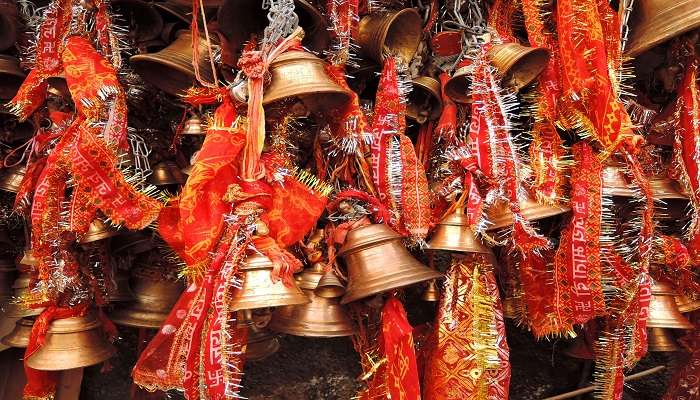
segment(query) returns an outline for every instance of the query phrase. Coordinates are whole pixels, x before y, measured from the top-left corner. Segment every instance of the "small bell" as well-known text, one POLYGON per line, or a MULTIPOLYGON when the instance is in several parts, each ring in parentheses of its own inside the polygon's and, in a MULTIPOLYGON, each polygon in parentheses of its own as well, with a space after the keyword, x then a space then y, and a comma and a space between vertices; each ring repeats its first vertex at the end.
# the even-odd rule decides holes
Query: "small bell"
POLYGON ((434 120, 439 118, 442 110, 441 87, 440 82, 431 77, 423 76, 415 78, 412 82, 412 89, 408 96, 408 102, 406 112, 406 117, 413 120, 421 124, 429 120, 434 120))
POLYGON ((195 114, 185 121, 184 126, 181 133, 184 135, 193 135, 200 136, 206 134, 202 128, 202 124, 201 120, 199 116, 195 114))
MULTIPOLYGON (((19 60, 14 57, 6 55, 0 55, 0 99, 7 100, 12 99, 15 95, 20 87, 26 76, 19 66, 19 60)), ((0 38, 4 38, 1 35, 0 38)))
POLYGON ((25 361, 27 366, 34 369, 48 371, 57 371, 84 367, 100 363, 110 358, 117 350, 108 342, 102 329, 101 324, 91 311, 84 316, 66 318, 52 321, 46 335, 44 344, 25 361))
POLYGON ((120 269, 116 269, 114 272, 114 284, 113 291, 109 295, 109 302, 126 302, 134 300, 135 298, 134 294, 131 290, 129 283, 129 275, 127 271, 120 269))
POLYGON ((380 293, 408 286, 433 279, 440 278, 442 274, 425 266, 415 259, 404 246, 399 235, 384 224, 372 224, 359 227, 352 230, 347 234, 346 241, 338 253, 345 261, 349 278, 348 290, 342 299, 341 305, 380 293))
POLYGON ((184 184, 186 180, 182 172, 178 167, 176 163, 172 161, 164 161, 157 164, 152 168, 153 172, 149 178, 150 183, 157 186, 174 185, 179 185, 184 184))
POLYGON ((0 179, 0 189, 9 192, 13 193, 17 193, 23 180, 26 173, 26 167, 21 164, 5 169, 4 173, 0 179))
POLYGON ((113 322, 120 325, 144 328, 150 328, 155 329, 159 328, 166 319, 172 308, 174 306, 183 290, 182 285, 178 282, 167 279, 157 279, 146 272, 142 273, 140 269, 136 269, 132 274, 132 289, 134 301, 125 305, 121 308, 116 309, 109 315, 113 322))
POLYGON ((346 292, 344 285, 340 281, 337 276, 333 271, 329 271, 322 276, 314 290, 314 294, 319 297, 330 298, 336 298, 341 296, 346 292))
MULTIPOLYGON (((570 207, 564 207, 541 204, 528 194, 526 198, 520 200, 520 209, 524 218, 529 221, 533 221, 563 214, 570 211, 570 207)), ((487 210, 487 220, 491 223, 486 230, 494 230, 506 227, 513 224, 513 215, 507 202, 498 202, 487 210)))
POLYGON ((436 227, 432 237, 428 244, 429 250, 444 250, 469 253, 491 254, 491 250, 482 243, 477 237, 469 226, 467 218, 462 209, 458 208, 455 212, 445 217, 436 227))
POLYGON ((99 218, 95 218, 89 226, 88 231, 79 238, 78 243, 84 244, 107 239, 118 235, 117 230, 106 224, 101 220, 99 218))
POLYGON ((677 352, 682 350, 676 342, 670 329, 656 327, 647 329, 647 340, 648 350, 654 352, 677 352))
POLYGON ((497 69, 500 75, 503 76, 503 87, 511 87, 518 91, 534 81, 538 76, 546 67, 549 61, 550 56, 548 50, 544 48, 537 48, 527 47, 513 43, 505 43, 507 44, 495 45, 488 52, 491 62, 497 69))
POLYGON ((376 62, 382 64, 385 54, 391 54, 400 57, 404 63, 408 64, 413 58, 418 48, 423 35, 422 30, 422 21, 418 12, 412 8, 406 8, 401 10, 382 13, 375 13, 364 16, 359 23, 357 41, 360 50, 376 62))
POLYGON ((634 57, 672 38, 700 27, 700 8, 695 0, 644 0, 636 3, 632 9, 629 21, 630 34, 625 50, 625 57, 634 57))
POLYGON ((675 296, 675 300, 679 310, 682 313, 688 313, 700 309, 700 299, 693 299, 685 295, 675 296))
POLYGON ((0 342, 5 345, 11 347, 22 348, 26 348, 28 345, 31 332, 34 323, 34 319, 30 318, 21 318, 16 321, 14 329, 8 334, 1 339, 0 342))
POLYGON ((266 358, 279 350, 280 344, 277 336, 267 329, 262 329, 253 327, 249 327, 248 340, 246 348, 246 361, 259 361, 266 358))
POLYGON ((652 298, 650 303, 647 326, 651 328, 693 329, 693 325, 681 314, 676 303, 674 290, 668 283, 660 281, 653 281, 651 289, 652 298))
POLYGON ((664 200, 674 199, 681 200, 688 200, 688 197, 684 194, 682 189, 677 182, 665 176, 653 176, 649 178, 649 183, 652 194, 655 199, 664 200))
POLYGON ((459 65, 450 79, 446 82, 444 90, 446 95, 456 102, 466 104, 471 104, 472 100, 470 91, 471 85, 471 78, 473 71, 473 67, 470 60, 467 59, 459 65))
POLYGON ((435 302, 439 301, 440 297, 440 291, 437 284, 436 280, 430 280, 427 285, 425 290, 422 295, 422 300, 428 302, 435 302))
POLYGON ((242 287, 232 293, 230 303, 230 310, 232 311, 301 304, 305 304, 310 302, 309 298, 295 285, 287 286, 280 280, 273 282, 271 275, 273 265, 270 259, 260 254, 252 254, 247 257, 240 267, 240 269, 244 274, 242 287))

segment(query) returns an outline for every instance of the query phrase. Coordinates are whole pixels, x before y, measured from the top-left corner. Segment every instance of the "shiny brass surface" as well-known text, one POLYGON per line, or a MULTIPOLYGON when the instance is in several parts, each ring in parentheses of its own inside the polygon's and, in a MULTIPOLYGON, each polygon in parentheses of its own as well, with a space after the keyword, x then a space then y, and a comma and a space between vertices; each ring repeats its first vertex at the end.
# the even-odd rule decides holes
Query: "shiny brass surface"
POLYGON ((693 325, 681 314, 676 303, 675 298, 676 294, 671 286, 667 283, 660 281, 654 281, 651 288, 652 296, 649 308, 647 327, 652 328, 692 329, 693 325))
POLYGON ((422 23, 420 15, 415 9, 406 8, 399 11, 394 11, 383 13, 375 13, 364 16, 359 23, 357 42, 361 51, 378 63, 382 64, 385 54, 397 55, 406 63, 410 62, 418 48, 422 35, 422 23))
POLYGON ((535 48, 522 46, 514 43, 509 43, 492 46, 488 53, 492 63, 504 79, 504 86, 513 87, 517 91, 534 81, 542 71, 546 68, 550 55, 548 50, 544 48, 535 48))
POLYGON ((647 329, 647 340, 648 350, 654 352, 677 352, 682 350, 676 342, 671 331, 669 329, 656 327, 647 329))
MULTIPOLYGON (((20 318, 39 315, 43 310, 43 308, 28 308, 20 304, 16 304, 10 299, 3 305, 3 309, 7 317, 12 318, 20 318)), ((13 292, 12 296, 15 298, 21 298, 25 296, 29 293, 30 289, 31 276, 29 272, 21 270, 20 269, 17 277, 12 285, 13 292)))
MULTIPOLYGON (((570 208, 565 206, 553 206, 539 203, 532 197, 528 194, 526 198, 521 200, 520 204, 521 212, 526 220, 533 221, 563 214, 570 211, 570 208)), ((507 202, 497 202, 486 211, 487 220, 491 223, 486 230, 494 230, 509 226, 513 224, 513 215, 507 202)))
MULTIPOLYGON (((17 58, 7 55, 0 55, 0 99, 7 100, 11 99, 17 92, 23 81, 26 76, 19 66, 19 61, 17 58)), ((0 40, 5 37, 0 36, 0 40)), ((0 25, 3 23, 0 20, 0 25)))
POLYGON ((425 76, 419 76, 412 81, 412 89, 408 96, 408 102, 406 112, 406 117, 416 121, 421 124, 428 120, 434 120, 439 118, 442 110, 441 86, 439 81, 431 77, 425 76))
POLYGON ((5 169, 3 174, 0 180, 0 189, 9 192, 13 193, 17 193, 24 178, 26 171, 26 167, 22 164, 18 164, 18 165, 5 169))
POLYGON ((34 320, 30 318, 22 318, 17 320, 14 329, 0 340, 1 343, 7 346, 21 348, 26 348, 28 345, 31 332, 34 322, 34 320))
POLYGON ((440 291, 436 282, 436 280, 430 280, 427 285, 422 295, 421 300, 428 302, 435 302, 439 301, 440 297, 440 291))
POLYGON ((97 241, 107 239, 111 237, 117 236, 119 234, 116 229, 106 224, 97 217, 90 225, 87 232, 83 236, 79 238, 78 243, 83 244, 97 241))
POLYGON ((695 300, 689 297, 682 295, 678 296, 675 296, 675 300, 679 310, 682 313, 688 313, 700 309, 700 298, 695 300))
POLYGON ((295 284, 292 286, 287 286, 281 281, 273 282, 271 276, 273 265, 269 258, 259 254, 253 254, 248 256, 244 263, 240 267, 244 275, 242 287, 231 294, 230 305, 231 311, 300 304, 305 304, 311 301, 295 284))
POLYGON ((165 279, 157 280, 137 275, 132 277, 131 285, 134 301, 125 305, 121 308, 115 309, 109 316, 115 324, 143 328, 159 328, 165 320, 178 299, 184 288, 181 283, 165 279))
POLYGON ((440 273, 425 266, 413 257, 402 243, 399 235, 384 224, 372 224, 353 229, 348 233, 345 243, 338 253, 343 259, 347 268, 349 280, 347 291, 340 303, 344 304, 383 292, 412 285, 421 282, 442 277, 440 273))
POLYGON ((638 0, 634 5, 628 24, 630 31, 629 38, 625 50, 625 56, 634 57, 672 38, 700 27, 700 9, 696 0, 638 0))
POLYGON ((150 183, 157 186, 172 185, 180 185, 185 183, 186 179, 182 172, 174 161, 162 161, 154 166, 152 169, 152 174, 149 178, 150 183))
POLYGON ((52 321, 47 332, 45 342, 41 347, 26 360, 26 365, 34 369, 49 371, 54 371, 85 367, 103 362, 112 356, 117 351, 107 340, 99 322, 92 312, 84 316, 59 319, 52 321))
POLYGON ((274 311, 269 327, 275 331, 298 336, 317 337, 332 337, 349 336, 353 334, 354 330, 352 322, 343 306, 339 304, 338 298, 328 298, 316 296, 313 290, 304 289, 304 293, 311 301, 307 304, 279 307, 274 311))
POLYGON ((157 38, 160 34, 163 28, 164 22, 162 17, 150 3, 140 0, 115 0, 110 4, 113 9, 131 28, 129 35, 133 37, 136 43, 142 43, 157 38))
POLYGON ((114 290, 110 293, 108 298, 110 302, 125 302, 134 300, 135 296, 130 287, 129 281, 130 281, 129 275, 127 271, 120 269, 116 269, 114 273, 114 290))
POLYGON ((335 108, 349 101, 350 93, 336 83, 326 74, 324 61, 310 53, 303 51, 288 51, 276 58, 270 65, 270 72, 271 76, 270 83, 265 89, 263 97, 263 104, 266 105, 287 98, 299 98, 309 110, 313 112, 335 108))
POLYGON ((182 132, 183 135, 194 135, 199 136, 207 134, 202 127, 202 123, 200 117, 196 115, 194 115, 185 121, 185 123, 182 132))
MULTIPOLYGON (((190 32, 182 31, 174 42, 159 52, 135 55, 130 58, 130 64, 139 75, 147 82, 169 94, 174 95, 182 94, 195 83, 195 72, 192 65, 193 53, 191 45, 192 37, 190 32)), ((208 56, 207 47, 204 39, 200 39, 197 48, 199 55, 199 69, 201 77, 208 82, 214 80, 208 56)))
POLYGON ((453 100, 458 103, 471 104, 472 102, 470 91, 471 85, 471 77, 473 66, 469 65, 460 67, 456 70, 451 78, 446 82, 444 90, 447 95, 453 100))
POLYGON ((279 350, 280 344, 276 335, 267 329, 258 329, 250 327, 248 335, 248 342, 246 348, 246 361, 259 361, 273 354, 279 350))
POLYGON ((317 296, 327 298, 336 298, 342 296, 346 291, 344 286, 339 279, 335 273, 331 270, 323 275, 318 282, 316 287, 314 290, 314 294, 317 296))
POLYGON ((443 250, 472 253, 491 254, 490 248, 486 247, 474 233, 469 226, 467 218, 462 209, 457 209, 455 212, 445 217, 437 226, 428 244, 429 250, 443 250))

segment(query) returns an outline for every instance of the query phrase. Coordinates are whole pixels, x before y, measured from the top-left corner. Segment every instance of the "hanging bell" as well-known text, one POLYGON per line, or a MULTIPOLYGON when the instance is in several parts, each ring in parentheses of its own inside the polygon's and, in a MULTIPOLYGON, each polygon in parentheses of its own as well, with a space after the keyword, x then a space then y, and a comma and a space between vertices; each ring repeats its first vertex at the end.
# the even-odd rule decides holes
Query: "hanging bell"
POLYGON ((676 342, 670 329, 656 327, 647 329, 647 342, 648 350, 654 352, 677 352, 682 350, 676 342))
POLYGON ((113 291, 110 293, 108 298, 109 302, 124 302, 133 301, 135 298, 134 294, 131 289, 129 283, 129 275, 127 271, 120 269, 116 269, 114 272, 114 278, 113 291))
POLYGON ((477 237, 469 226, 467 217, 459 207, 455 212, 448 215, 438 224, 431 239, 428 243, 429 250, 444 250, 471 253, 491 254, 491 250, 482 243, 477 237))
POLYGON ((11 347, 22 348, 26 348, 28 345, 31 332, 34 323, 34 319, 30 318, 21 318, 16 321, 14 329, 8 334, 1 339, 0 342, 5 345, 11 347))
POLYGON ((700 27, 700 8, 695 0, 676 0, 670 2, 666 0, 640 0, 635 3, 631 13, 628 25, 630 30, 629 37, 625 50, 625 56, 634 57, 672 38, 700 27))
POLYGON ((359 227, 352 230, 347 234, 345 243, 338 253, 346 263, 349 279, 348 289, 340 304, 344 304, 383 292, 408 286, 421 282, 439 278, 443 276, 438 272, 425 266, 413 257, 401 242, 401 237, 387 226, 383 224, 372 224, 359 227))
POLYGON ((693 325, 681 314, 676 303, 674 290, 668 283, 654 280, 652 284, 651 291, 652 295, 649 310, 647 326, 651 328, 693 329, 693 325))
POLYGON ((247 257, 240 267, 240 269, 244 274, 242 287, 232 293, 230 303, 230 310, 232 311, 301 304, 305 304, 310 302, 309 298, 294 284, 291 286, 287 286, 280 280, 273 282, 271 276, 273 265, 270 259, 260 254, 252 254, 247 257))
POLYGON ((269 330, 259 328, 249 327, 248 338, 246 349, 246 361, 259 361, 268 357, 279 350, 280 344, 276 335, 269 330))
POLYGON ((414 120, 420 124, 424 123, 428 120, 434 120, 439 118, 442 110, 441 87, 440 82, 431 77, 421 76, 412 80, 412 89, 408 96, 408 102, 406 110, 406 117, 410 119, 414 120))
POLYGON ((334 271, 329 271, 322 276, 314 290, 314 294, 319 297, 330 298, 336 298, 342 296, 346 291, 344 286, 336 275, 334 271))
MULTIPOLYGON (((5 305, 3 309, 7 317, 12 318, 20 318, 39 315, 43 310, 43 308, 28 308, 21 304, 10 300, 5 305)), ((27 271, 20 268, 19 273, 12 286, 13 290, 13 298, 20 299, 27 297, 30 293, 31 274, 27 271)))
POLYGON ((93 242, 107 239, 118 235, 118 231, 114 228, 106 224, 101 220, 99 218, 95 218, 89 226, 88 231, 79 238, 78 243, 85 244, 93 242))
POLYGON ((9 192, 13 193, 17 193, 23 180, 26 173, 26 166, 19 164, 5 170, 4 173, 0 179, 0 189, 9 192))
POLYGON ((446 83, 444 88, 445 94, 451 98, 455 102, 467 104, 471 104, 472 100, 470 92, 471 90, 471 78, 473 71, 471 60, 467 59, 460 63, 451 78, 446 83))
POLYGON ((111 250, 115 253, 124 253, 139 254, 147 252, 154 248, 153 236, 141 231, 124 231, 110 241, 111 250))
POLYGON ((16 5, 14 1, 5 1, 0 4, 0 51, 4 51, 15 45, 18 39, 19 25, 19 13, 16 5))
POLYGON ((535 80, 546 67, 549 61, 550 55, 548 50, 544 48, 536 48, 528 47, 513 43, 507 43, 505 44, 495 45, 487 52, 493 66, 495 66, 503 78, 503 87, 511 87, 518 91, 535 80))
POLYGON ((583 333, 577 336, 562 352, 566 355, 573 358, 585 360, 595 360, 595 354, 592 346, 586 339, 583 333))
POLYGON ((185 121, 184 126, 181 133, 184 135, 193 135, 200 136, 206 134, 202 127, 201 119, 195 114, 185 121))
POLYGON ((422 295, 421 300, 428 302, 435 302, 439 301, 440 297, 440 291, 437 284, 436 280, 430 280, 427 285, 422 295))
MULTIPOLYGON (((235 66, 245 43, 249 41, 252 35, 257 35, 262 39, 262 33, 268 25, 267 10, 262 8, 263 0, 225 0, 219 9, 217 19, 220 32, 226 37, 226 43, 221 44, 229 55, 223 61, 226 65, 235 66)), ((299 25, 304 30, 304 37, 302 41, 302 46, 316 52, 321 53, 328 48, 331 42, 326 20, 322 13, 314 6, 306 0, 294 0, 294 11, 298 17, 299 25)))
POLYGON ((151 4, 141 0, 114 0, 111 4, 115 12, 120 15, 122 20, 126 21, 129 28, 128 34, 136 44, 143 43, 158 38, 163 28, 164 22, 162 17, 151 4))
POLYGON ((152 169, 152 173, 149 178, 150 183, 157 186, 174 185, 180 185, 185 183, 186 179, 182 172, 174 161, 162 161, 154 166, 152 169))
POLYGON ((310 53, 303 51, 288 51, 274 59, 270 66, 271 79, 269 86, 264 89, 263 104, 267 105, 286 98, 299 98, 310 112, 315 112, 336 108, 350 101, 350 93, 336 83, 326 74, 324 61, 310 53))
MULTIPOLYGON (((193 53, 191 44, 192 40, 192 34, 186 31, 181 31, 175 41, 165 48, 157 53, 141 54, 135 55, 130 58, 130 63, 133 68, 144 80, 171 95, 180 95, 196 83, 195 71, 192 65, 193 53)), ((209 60, 207 46, 204 39, 200 39, 197 48, 199 56, 199 70, 201 78, 209 82, 213 81, 213 74, 209 60)))
POLYGON ((0 55, 0 99, 7 100, 12 99, 15 95, 23 82, 26 76, 19 66, 19 60, 14 57, 6 55, 0 55))
POLYGON ((418 12, 412 8, 406 8, 399 11, 393 11, 382 13, 375 13, 364 16, 359 23, 357 39, 357 43, 361 51, 378 63, 382 64, 385 54, 396 56, 400 57, 403 62, 407 64, 413 59, 422 38, 422 21, 418 12))
POLYGON ((315 337, 332 337, 349 336, 354 333, 352 322, 343 307, 339 303, 338 298, 316 296, 314 292, 324 275, 323 270, 317 267, 322 264, 316 264, 313 268, 300 273, 299 286, 312 302, 306 304, 280 307, 273 312, 272 319, 269 326, 274 331, 298 336, 315 337))
MULTIPOLYGON (((531 221, 547 218, 565 213, 570 211, 570 207, 564 207, 542 204, 538 202, 527 192, 527 197, 520 200, 520 209, 523 216, 526 220, 531 221)), ((491 223, 486 230, 495 230, 509 226, 514 224, 513 215, 507 202, 499 201, 491 206, 486 213, 487 220, 491 223)))
POLYGON ((683 295, 675 296, 675 299, 678 309, 681 313, 688 313, 700 309, 700 299, 693 299, 687 296, 683 295))
POLYGON ((27 366, 34 369, 48 371, 66 370, 94 365, 109 359, 116 351, 106 338, 99 321, 91 311, 84 316, 66 318, 52 321, 46 335, 44 344, 25 361, 27 366))
POLYGON ((116 309, 109 315, 113 322, 120 325, 144 328, 151 328, 155 329, 159 328, 166 319, 172 308, 174 306, 183 290, 182 286, 179 282, 166 279, 157 279, 138 270, 132 271, 132 289, 134 301, 125 305, 121 308, 116 309))

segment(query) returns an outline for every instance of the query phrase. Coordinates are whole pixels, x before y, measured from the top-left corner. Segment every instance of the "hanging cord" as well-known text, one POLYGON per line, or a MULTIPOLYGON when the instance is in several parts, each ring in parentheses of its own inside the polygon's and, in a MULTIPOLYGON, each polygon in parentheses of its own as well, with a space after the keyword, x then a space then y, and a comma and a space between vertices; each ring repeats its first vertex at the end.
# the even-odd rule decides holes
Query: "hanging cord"
POLYGON ((192 37, 192 41, 191 45, 193 54, 192 60, 192 64, 195 72, 195 76, 197 80, 202 86, 210 88, 219 88, 219 83, 218 76, 215 64, 214 52, 212 46, 210 35, 208 29, 205 11, 202 0, 193 0, 193 11, 191 27, 192 37), (199 66, 200 57, 199 56, 199 16, 200 12, 203 21, 206 45, 209 58, 209 63, 211 68, 214 81, 213 83, 207 82, 201 77, 199 66))

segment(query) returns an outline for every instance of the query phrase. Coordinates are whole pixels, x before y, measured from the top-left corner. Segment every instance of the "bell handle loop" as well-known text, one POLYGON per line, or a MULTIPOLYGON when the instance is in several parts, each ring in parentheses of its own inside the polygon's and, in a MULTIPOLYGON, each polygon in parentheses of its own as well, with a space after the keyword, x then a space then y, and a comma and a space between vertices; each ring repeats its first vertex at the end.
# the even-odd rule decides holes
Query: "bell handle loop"
POLYGON ((442 215, 441 220, 445 218, 449 215, 457 212, 462 213, 469 193, 468 190, 463 190, 459 197, 455 201, 442 215))
POLYGON ((4 168, 10 168, 18 165, 22 163, 26 159, 28 165, 31 158, 27 156, 33 152, 34 152, 36 143, 35 142, 35 138, 34 136, 23 144, 11 150, 4 158, 2 163, 4 168), (14 163, 10 164, 7 161, 20 150, 22 150, 22 155, 18 161, 14 163))

